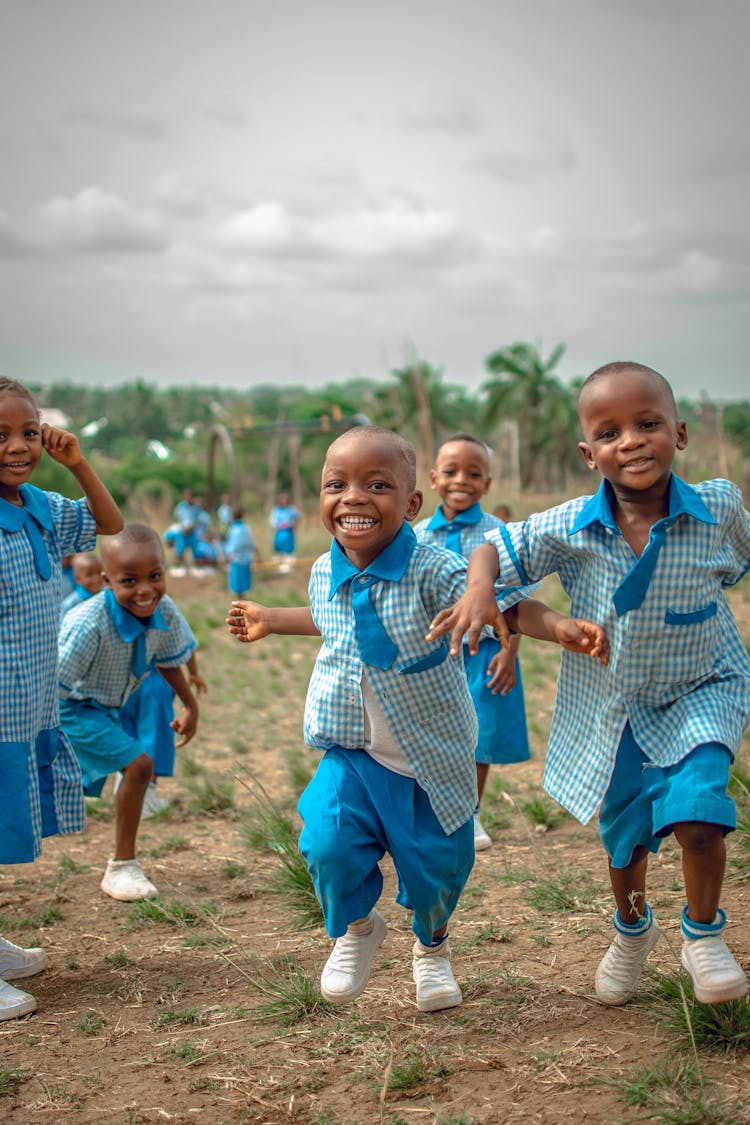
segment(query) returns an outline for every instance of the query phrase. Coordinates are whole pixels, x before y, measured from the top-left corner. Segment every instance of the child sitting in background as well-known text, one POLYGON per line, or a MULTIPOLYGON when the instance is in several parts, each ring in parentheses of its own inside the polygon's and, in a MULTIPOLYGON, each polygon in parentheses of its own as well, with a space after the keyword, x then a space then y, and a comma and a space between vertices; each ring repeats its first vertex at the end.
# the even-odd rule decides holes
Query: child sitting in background
POLYGON ((72 565, 74 580, 74 590, 63 599, 60 609, 60 623, 68 611, 94 595, 100 592, 104 584, 101 571, 101 562, 98 555, 92 552, 83 552, 73 556, 72 565))
POLYGON ((750 519, 737 486, 723 479, 687 485, 671 471, 675 453, 687 446, 687 427, 678 417, 671 386, 660 374, 638 363, 616 362, 596 370, 580 387, 578 407, 583 440, 578 445, 590 469, 603 477, 596 496, 584 496, 489 533, 489 541, 471 555, 467 595, 435 623, 434 637, 452 629, 452 651, 460 650, 459 639, 468 628, 470 652, 475 650, 479 629, 498 618, 493 592, 495 580, 526 585, 556 571, 571 600, 573 613, 585 613, 605 624, 613 650, 607 669, 563 653, 544 778, 546 790, 585 824, 597 809, 615 903, 614 939, 595 973, 595 989, 602 1004, 623 1005, 635 995, 646 959, 658 940, 659 928, 645 894, 648 858, 672 832, 681 848, 686 901, 681 918, 682 960, 699 1002, 712 1004, 744 997, 749 982, 722 938, 727 918, 719 904, 725 866, 725 835, 737 825, 734 803, 727 793, 729 770, 750 714, 750 660, 722 591, 740 581, 750 568, 750 519))
MULTIPOLYGON (((325 752, 298 805, 304 824, 300 842, 334 947, 321 975, 321 992, 332 1003, 345 1004, 357 998, 367 986, 373 957, 386 936, 386 923, 376 908, 383 882, 378 863, 388 851, 398 874, 398 902, 413 913, 414 942, 412 964, 418 1010, 431 1011, 459 1005, 463 998, 451 966, 447 927, 474 862, 473 813, 476 806, 476 718, 462 665, 449 659, 445 644, 430 644, 424 637, 438 607, 450 606, 465 588, 465 562, 452 552, 418 543, 410 526, 421 506, 413 449, 400 435, 374 427, 355 427, 334 441, 327 451, 321 483, 321 521, 334 538, 330 550, 312 565, 309 608, 266 608, 250 602, 233 602, 228 622, 231 633, 245 643, 274 633, 323 635, 307 697, 304 727, 307 744, 325 752)), ((545 611, 558 627, 560 641, 598 653, 607 640, 599 629, 545 611)), ((527 624, 535 617, 536 604, 523 602, 516 617, 527 624)))
MULTIPOLYGON (((62 597, 62 557, 94 548, 97 531, 112 533, 122 527, 122 516, 108 491, 86 461, 74 434, 41 423, 37 403, 28 388, 13 380, 0 377, 0 570, 3 592, 0 602, 0 683, 3 695, 0 710, 0 864, 30 863, 40 855, 43 837, 82 831, 85 816, 80 769, 60 724, 57 697, 57 654, 59 614, 62 597), (45 453, 69 470, 85 498, 72 501, 57 493, 42 491, 28 483, 45 453)), ((46 968, 47 956, 41 948, 24 949, 0 937, 0 1022, 36 1011, 36 998, 6 982, 32 976, 46 968)))
MULTIPOLYGON (((506 764, 527 761, 530 757, 523 692, 517 654, 521 636, 513 635, 507 647, 488 635, 482 639, 477 654, 464 653, 464 662, 472 698, 477 714, 479 731, 476 754, 478 796, 480 803, 491 764, 506 764)), ((418 541, 446 547, 468 559, 474 548, 485 542, 485 532, 501 526, 502 520, 483 512, 480 501, 491 485, 489 456, 485 444, 470 434, 460 433, 448 438, 439 448, 434 467, 430 473, 431 486, 441 498, 441 503, 433 516, 415 526, 418 541)), ((489 848, 493 842, 482 824, 477 810, 474 816, 474 844, 477 851, 489 848)))
POLYGON ((185 709, 182 718, 171 721, 174 729, 182 735, 180 747, 192 739, 198 722, 198 705, 182 669, 196 645, 189 626, 166 592, 165 559, 159 534, 143 524, 129 524, 117 535, 102 541, 102 558, 106 588, 102 596, 91 599, 68 613, 61 629, 59 675, 61 724, 82 767, 84 791, 91 796, 99 796, 109 774, 119 771, 125 775, 115 797, 115 855, 109 860, 100 889, 117 900, 132 901, 157 897, 157 889, 145 875, 136 857, 136 840, 144 797, 153 773, 153 759, 145 748, 123 729, 121 710, 128 697, 155 666, 181 700, 185 709))

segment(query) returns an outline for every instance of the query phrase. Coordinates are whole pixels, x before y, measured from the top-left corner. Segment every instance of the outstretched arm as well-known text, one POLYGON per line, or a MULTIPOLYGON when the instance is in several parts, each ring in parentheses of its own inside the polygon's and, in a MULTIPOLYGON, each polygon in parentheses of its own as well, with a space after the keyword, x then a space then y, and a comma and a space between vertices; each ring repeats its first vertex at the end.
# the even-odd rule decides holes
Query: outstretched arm
POLYGON ((89 510, 96 522, 98 534, 115 534, 121 530, 124 522, 118 507, 104 484, 92 468, 81 452, 77 437, 66 431, 43 423, 42 430, 42 445, 52 459, 68 468, 77 481, 85 495, 89 510))
POLYGON ((504 612, 507 622, 515 632, 560 644, 564 648, 570 651, 590 655, 604 665, 608 664, 610 648, 606 633, 602 626, 584 619, 574 618, 561 614, 535 599, 525 599, 504 612))
POLYGON ((244 601, 234 601, 231 606, 227 622, 230 633, 243 643, 251 643, 273 634, 312 636, 321 635, 313 620, 309 606, 293 607, 266 607, 254 602, 244 601))
POLYGON ((499 557, 496 549, 491 543, 484 543, 472 553, 468 566, 466 591, 453 607, 440 611, 431 623, 426 639, 432 641, 450 632, 450 654, 456 656, 461 650, 461 645, 464 634, 468 634, 468 648, 472 656, 476 654, 483 627, 488 624, 495 628, 502 643, 506 647, 510 634, 506 623, 495 598, 494 583, 499 571, 499 557))

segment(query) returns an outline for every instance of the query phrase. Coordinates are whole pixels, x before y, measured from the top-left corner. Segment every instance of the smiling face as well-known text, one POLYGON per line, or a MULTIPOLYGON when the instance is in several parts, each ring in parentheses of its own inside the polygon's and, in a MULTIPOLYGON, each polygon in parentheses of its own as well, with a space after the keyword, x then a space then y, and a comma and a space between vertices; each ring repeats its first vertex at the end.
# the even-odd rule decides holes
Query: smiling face
POLYGON ((686 423, 677 420, 675 403, 668 386, 660 377, 646 369, 633 368, 599 377, 583 387, 579 399, 579 415, 584 438, 579 447, 591 470, 598 470, 620 496, 660 492, 668 484, 675 452, 687 445, 686 423))
POLYGON ((486 494, 491 482, 487 450, 483 444, 464 439, 446 441, 439 449, 434 469, 430 472, 431 487, 441 496, 443 512, 447 520, 451 520, 459 513, 468 510, 486 494))
POLYGON ((349 559, 360 570, 365 569, 395 538, 404 522, 413 520, 421 509, 422 493, 412 487, 413 471, 405 457, 403 448, 397 435, 375 431, 359 430, 351 434, 346 433, 336 440, 328 450, 322 476, 320 500, 321 519, 327 530, 334 536, 349 559))
POLYGON ((101 564, 97 558, 86 555, 74 556, 73 565, 74 582, 92 594, 98 593, 102 588, 104 583, 101 564))
POLYGON ((105 540, 102 548, 103 576, 106 584, 112 591, 118 603, 138 618, 149 617, 157 607, 166 590, 166 578, 164 554, 158 538, 145 542, 119 541, 116 536, 110 541, 105 540))
POLYGON ((10 392, 0 394, 0 497, 14 504, 20 504, 18 487, 28 481, 42 456, 42 433, 39 415, 34 403, 26 396, 10 392))

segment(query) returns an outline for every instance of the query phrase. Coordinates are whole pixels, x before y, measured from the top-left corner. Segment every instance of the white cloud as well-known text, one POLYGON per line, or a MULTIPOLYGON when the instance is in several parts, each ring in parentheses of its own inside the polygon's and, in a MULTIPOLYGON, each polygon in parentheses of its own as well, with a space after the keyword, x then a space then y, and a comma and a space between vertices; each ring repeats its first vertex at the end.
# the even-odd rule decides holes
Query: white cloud
POLYGON ((163 250, 167 244, 164 230, 154 215, 149 211, 133 207, 118 196, 104 191, 96 186, 89 186, 74 197, 58 196, 39 207, 34 218, 33 239, 41 248, 51 250, 65 249, 97 253, 120 252, 153 252, 163 250))

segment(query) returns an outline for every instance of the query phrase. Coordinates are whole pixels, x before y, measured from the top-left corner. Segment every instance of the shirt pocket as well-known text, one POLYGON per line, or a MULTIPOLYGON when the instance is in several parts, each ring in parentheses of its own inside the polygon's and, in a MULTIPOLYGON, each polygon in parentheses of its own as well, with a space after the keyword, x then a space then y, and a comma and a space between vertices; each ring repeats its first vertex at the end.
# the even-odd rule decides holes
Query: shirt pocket
POLYGON ((399 667, 398 671, 399 675, 410 675, 423 672, 438 667, 448 657, 448 648, 446 644, 441 644, 413 663, 399 667))
POLYGON ((711 672, 716 662, 718 650, 718 603, 714 600, 693 610, 666 610, 654 679, 661 682, 684 683, 703 678, 711 672))

